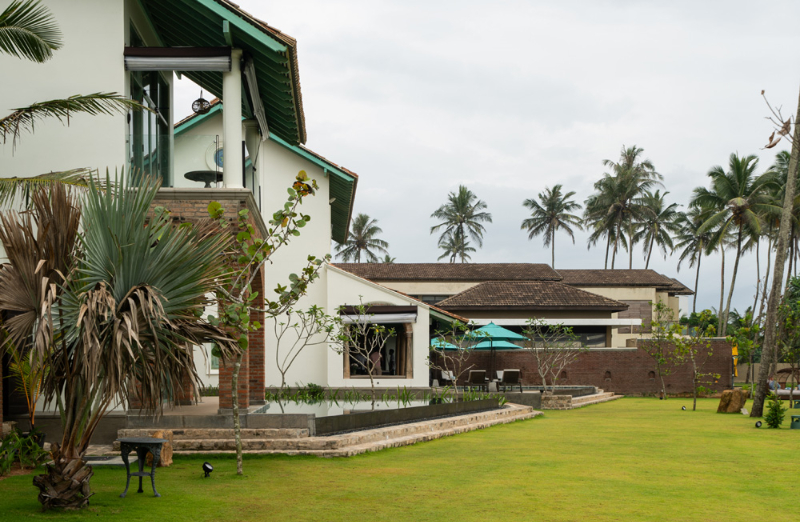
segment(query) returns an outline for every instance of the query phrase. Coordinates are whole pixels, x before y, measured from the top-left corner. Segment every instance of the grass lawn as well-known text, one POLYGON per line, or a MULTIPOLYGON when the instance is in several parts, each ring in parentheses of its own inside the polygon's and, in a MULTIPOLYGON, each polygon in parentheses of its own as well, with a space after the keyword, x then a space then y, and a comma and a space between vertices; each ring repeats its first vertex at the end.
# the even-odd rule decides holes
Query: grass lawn
POLYGON ((97 469, 92 482, 95 493, 90 508, 78 513, 40 513, 30 475, 0 480, 0 520, 56 519, 60 520, 259 521, 343 520, 476 521, 494 520, 585 521, 737 521, 784 518, 793 519, 799 493, 800 430, 789 431, 789 414, 800 410, 788 410, 783 430, 754 429, 754 420, 738 414, 716 415, 717 400, 700 400, 697 412, 681 411, 681 405, 691 409, 691 399, 656 400, 631 398, 565 412, 553 411, 540 418, 400 448, 350 458, 324 459, 313 457, 245 457, 245 477, 235 476, 235 460, 227 457, 207 457, 216 467, 211 479, 203 479, 200 468, 204 459, 177 457, 172 467, 158 470, 156 479, 161 498, 156 500, 150 493, 136 494, 134 485, 125 500, 118 497, 124 487, 124 469, 97 469))

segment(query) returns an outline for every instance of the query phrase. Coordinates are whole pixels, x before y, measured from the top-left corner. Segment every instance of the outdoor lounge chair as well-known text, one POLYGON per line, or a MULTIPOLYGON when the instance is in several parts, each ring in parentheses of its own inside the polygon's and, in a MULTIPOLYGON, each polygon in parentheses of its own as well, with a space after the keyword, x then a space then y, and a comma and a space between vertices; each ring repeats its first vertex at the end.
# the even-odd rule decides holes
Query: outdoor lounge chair
POLYGON ((470 370, 467 381, 465 384, 465 388, 471 388, 476 387, 480 389, 486 389, 488 392, 488 385, 486 377, 486 370, 470 370))
POLYGON ((522 388, 520 378, 520 370, 516 369, 507 369, 503 371, 502 378, 497 382, 498 390, 505 391, 505 388, 510 387, 513 392, 513 386, 519 386, 520 392, 522 392, 522 388))

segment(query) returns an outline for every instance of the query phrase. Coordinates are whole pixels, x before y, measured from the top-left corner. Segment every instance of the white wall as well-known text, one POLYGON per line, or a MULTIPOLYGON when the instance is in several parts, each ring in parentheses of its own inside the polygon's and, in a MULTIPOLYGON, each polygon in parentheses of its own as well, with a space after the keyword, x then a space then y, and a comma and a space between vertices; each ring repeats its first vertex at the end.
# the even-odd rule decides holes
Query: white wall
MULTIPOLYGON (((0 84, 0 114, 6 115, 16 108, 42 101, 98 92, 128 93, 128 74, 124 71, 123 52, 128 37, 129 19, 133 18, 138 31, 149 45, 157 45, 135 0, 43 0, 43 4, 51 10, 63 35, 63 47, 55 52, 53 59, 41 64, 0 54, 0 68, 3 72, 3 80, 0 84)), ((48 172, 84 167, 97 168, 104 173, 107 167, 111 172, 125 165, 127 124, 125 115, 74 115, 68 127, 55 120, 37 121, 35 134, 24 134, 14 152, 10 141, 0 147, 0 175, 28 177, 48 172)))
MULTIPOLYGON (((385 387, 427 387, 429 383, 429 372, 427 364, 430 343, 429 334, 430 315, 427 307, 401 295, 332 267, 327 268, 328 295, 328 309, 332 311, 342 305, 358 305, 360 298, 365 305, 371 303, 385 303, 402 306, 417 305, 417 317, 413 327, 413 338, 412 361, 413 375, 412 379, 376 377, 376 386, 385 387)), ((369 379, 344 379, 343 356, 330 349, 327 353, 327 385, 333 388, 354 387, 367 388, 371 386, 369 379)))

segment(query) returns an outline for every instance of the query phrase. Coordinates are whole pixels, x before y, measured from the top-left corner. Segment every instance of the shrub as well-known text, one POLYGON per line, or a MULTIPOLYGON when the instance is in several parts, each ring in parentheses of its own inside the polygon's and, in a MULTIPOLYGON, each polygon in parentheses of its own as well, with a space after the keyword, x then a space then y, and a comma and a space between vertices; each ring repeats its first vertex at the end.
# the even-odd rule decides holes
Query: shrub
POLYGON ((7 473, 15 462, 19 462, 20 467, 35 467, 41 463, 48 457, 49 453, 43 450, 39 445, 37 441, 38 432, 34 431, 24 436, 21 431, 15 429, 4 438, 0 443, 0 475, 7 473))
POLYGON ((781 403, 775 394, 770 394, 769 397, 768 411, 764 418, 769 428, 775 429, 780 427, 784 419, 786 408, 781 403))
POLYGON ((323 387, 319 385, 310 382, 307 386, 307 391, 309 399, 313 401, 320 401, 325 399, 325 391, 323 387))

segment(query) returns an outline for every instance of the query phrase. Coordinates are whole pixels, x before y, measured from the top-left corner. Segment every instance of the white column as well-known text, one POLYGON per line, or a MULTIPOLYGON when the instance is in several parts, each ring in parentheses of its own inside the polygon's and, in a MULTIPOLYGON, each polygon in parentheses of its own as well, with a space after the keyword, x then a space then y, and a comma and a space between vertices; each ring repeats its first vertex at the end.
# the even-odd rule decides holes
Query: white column
POLYGON ((257 193, 259 182, 258 178, 260 174, 258 170, 257 160, 259 152, 259 147, 261 143, 261 137, 259 133, 257 120, 253 119, 248 119, 243 121, 244 133, 244 137, 247 148, 247 152, 251 162, 253 170, 253 177, 252 181, 248 178, 246 186, 256 194, 256 199, 258 198, 257 193))
POLYGON ((223 188, 243 188, 243 176, 242 143, 243 139, 242 124, 242 102, 241 95, 242 85, 240 64, 242 53, 241 49, 233 49, 231 53, 231 72, 223 72, 223 188))

